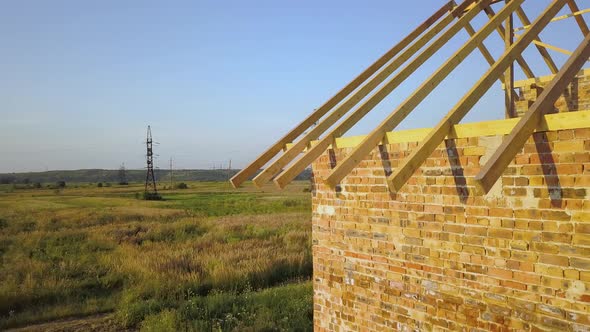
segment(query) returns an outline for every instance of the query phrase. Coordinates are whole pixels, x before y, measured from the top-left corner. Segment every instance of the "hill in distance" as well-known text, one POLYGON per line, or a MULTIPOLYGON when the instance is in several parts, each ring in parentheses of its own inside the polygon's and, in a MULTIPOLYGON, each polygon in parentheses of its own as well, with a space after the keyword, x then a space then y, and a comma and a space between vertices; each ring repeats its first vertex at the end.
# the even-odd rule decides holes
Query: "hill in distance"
MULTIPOLYGON (((39 172, 9 173, 0 173, 0 184, 5 184, 54 183, 61 181, 78 183, 119 182, 119 170, 93 169, 83 169, 81 170, 62 170, 39 172)), ((238 169, 225 170, 221 169, 210 170, 198 169, 190 169, 180 170, 173 170, 173 177, 175 181, 226 181, 238 172, 238 169)), ((128 182, 145 182, 146 170, 126 170, 126 178, 128 182)), ((168 181, 170 174, 170 170, 155 170, 156 179, 159 181, 168 181)), ((311 170, 307 169, 299 175, 295 180, 309 180, 311 176, 311 170)))

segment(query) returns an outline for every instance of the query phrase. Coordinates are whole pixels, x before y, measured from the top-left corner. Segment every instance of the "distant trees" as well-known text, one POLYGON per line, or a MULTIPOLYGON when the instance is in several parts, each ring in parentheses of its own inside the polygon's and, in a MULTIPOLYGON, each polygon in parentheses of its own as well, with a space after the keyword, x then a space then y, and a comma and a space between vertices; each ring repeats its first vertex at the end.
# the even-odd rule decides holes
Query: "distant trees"
POLYGON ((56 184, 57 188, 65 188, 66 186, 66 182, 64 181, 57 181, 56 184))
POLYGON ((15 182, 15 177, 11 175, 5 175, 0 177, 0 184, 11 184, 15 182))

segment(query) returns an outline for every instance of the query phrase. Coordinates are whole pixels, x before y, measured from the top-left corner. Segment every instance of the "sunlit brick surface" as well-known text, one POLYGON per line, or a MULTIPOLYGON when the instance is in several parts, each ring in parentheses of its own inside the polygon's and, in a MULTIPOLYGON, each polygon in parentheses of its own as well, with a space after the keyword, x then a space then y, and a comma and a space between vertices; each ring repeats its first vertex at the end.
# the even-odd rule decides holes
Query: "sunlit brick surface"
POLYGON ((448 330, 481 331, 487 330, 506 331, 590 331, 590 128, 534 134, 489 193, 483 196, 475 191, 473 178, 501 141, 501 137, 464 138, 445 142, 430 156, 399 193, 391 195, 385 183, 387 175, 418 143, 401 143, 374 149, 342 182, 335 191, 320 181, 352 149, 338 149, 325 152, 314 164, 315 186, 313 194, 314 316, 316 331, 448 330))

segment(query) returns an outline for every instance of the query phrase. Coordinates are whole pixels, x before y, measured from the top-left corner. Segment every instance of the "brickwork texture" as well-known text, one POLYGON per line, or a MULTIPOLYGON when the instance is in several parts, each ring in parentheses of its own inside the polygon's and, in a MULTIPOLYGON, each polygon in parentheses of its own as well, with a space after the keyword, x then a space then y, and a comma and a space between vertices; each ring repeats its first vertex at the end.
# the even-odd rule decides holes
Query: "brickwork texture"
MULTIPOLYGON (((557 331, 590 331, 590 128, 537 133, 530 138, 490 192, 484 195, 476 193, 473 178, 501 142, 502 136, 462 138, 444 141, 415 173, 400 192, 393 194, 387 189, 386 177, 418 143, 389 144, 376 148, 334 189, 314 180, 313 199, 314 321, 316 331, 557 331)), ((327 176, 336 163, 351 152, 351 147, 326 151, 313 165, 314 176, 318 179, 327 176)))
MULTIPOLYGON (((581 110, 590 110, 590 70, 587 69, 580 72, 557 101, 553 113, 560 112, 569 112, 581 110)), ((521 99, 515 102, 516 111, 518 116, 522 116, 529 108, 532 102, 536 101, 542 90, 551 80, 555 76, 548 76, 529 80, 525 80, 514 83, 521 99)))

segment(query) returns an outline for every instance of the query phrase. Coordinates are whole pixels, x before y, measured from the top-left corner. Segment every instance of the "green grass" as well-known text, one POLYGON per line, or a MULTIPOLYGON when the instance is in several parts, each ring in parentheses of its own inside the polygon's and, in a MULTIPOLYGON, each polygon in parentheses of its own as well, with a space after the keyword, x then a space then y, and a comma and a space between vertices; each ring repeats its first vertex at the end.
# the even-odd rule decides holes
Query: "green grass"
POLYGON ((153 202, 135 199, 135 193, 142 190, 141 185, 102 187, 90 186, 83 184, 57 192, 48 189, 4 191, 0 196, 0 329, 69 317, 91 315, 104 312, 114 312, 119 328, 139 328, 143 330, 208 329, 235 330, 312 330, 312 292, 309 280, 312 272, 310 214, 310 194, 303 192, 308 183, 299 183, 282 193, 267 187, 262 191, 249 186, 234 191, 224 183, 188 183, 189 189, 161 191, 166 201, 153 202))

